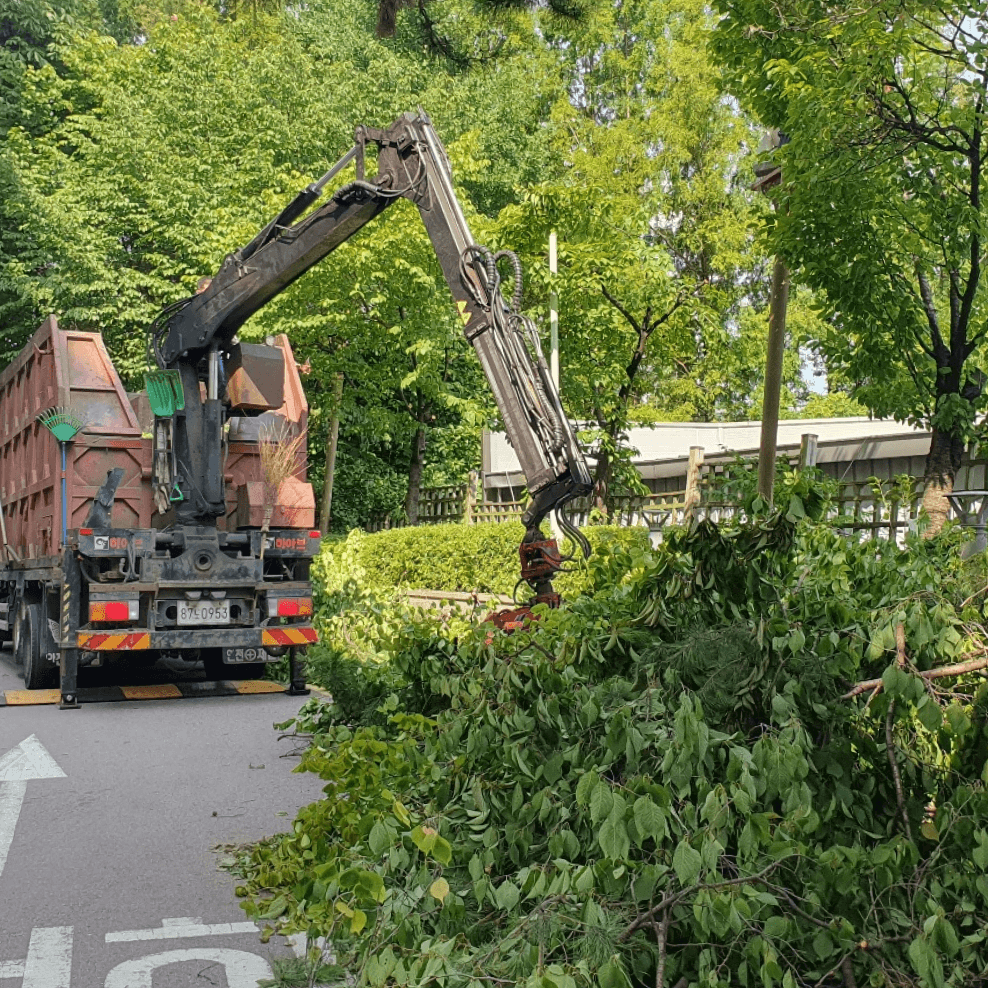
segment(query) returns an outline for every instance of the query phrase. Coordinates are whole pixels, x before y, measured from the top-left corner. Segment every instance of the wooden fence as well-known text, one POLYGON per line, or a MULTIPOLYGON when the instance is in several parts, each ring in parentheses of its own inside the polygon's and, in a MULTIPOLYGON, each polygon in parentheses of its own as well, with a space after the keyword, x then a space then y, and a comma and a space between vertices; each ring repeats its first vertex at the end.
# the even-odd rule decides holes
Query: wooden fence
MULTIPOLYGON (((664 529, 689 523, 693 519, 706 518, 716 522, 728 521, 740 511, 742 489, 753 486, 757 465, 754 460, 704 465, 702 448, 692 449, 684 489, 644 495, 617 495, 608 499, 607 519, 614 524, 648 527, 654 542, 660 540, 664 529)), ((916 527, 923 490, 922 479, 905 477, 892 480, 828 481, 836 489, 828 515, 833 524, 850 537, 865 538, 879 537, 901 542, 907 532, 916 527)), ((422 490, 419 505, 419 524, 501 522, 519 519, 528 502, 514 500, 485 502, 479 495, 478 478, 473 474, 467 484, 422 490)), ((599 513, 587 499, 578 499, 568 505, 566 511, 577 525, 584 525, 599 513)), ((805 444, 799 457, 792 460, 792 467, 812 465, 813 444, 805 444)), ((369 531, 402 526, 405 522, 387 517, 367 527, 369 531)), ((980 469, 988 482, 988 462, 968 463, 965 477, 980 469)))

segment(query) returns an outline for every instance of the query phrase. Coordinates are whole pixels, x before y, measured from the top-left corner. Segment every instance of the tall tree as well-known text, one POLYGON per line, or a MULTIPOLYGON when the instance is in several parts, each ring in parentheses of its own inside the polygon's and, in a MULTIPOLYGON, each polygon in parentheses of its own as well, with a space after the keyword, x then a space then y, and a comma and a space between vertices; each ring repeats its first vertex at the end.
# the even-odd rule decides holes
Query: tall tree
POLYGON ((811 0, 717 0, 723 16, 716 43, 737 91, 766 124, 780 128, 791 140, 777 152, 784 179, 770 233, 772 245, 788 259, 798 277, 824 293, 829 314, 818 342, 831 364, 856 383, 855 395, 875 412, 925 424, 933 430, 926 470, 926 507, 936 532, 946 516, 946 497, 985 403, 983 345, 988 328, 983 272, 986 218, 983 189, 988 158, 984 118, 988 93, 988 22, 981 4, 943 0, 863 0, 835 7, 811 0))
MULTIPOLYGON (((552 112, 554 147, 560 167, 557 174, 533 189, 504 239, 524 238, 529 251, 543 253, 547 230, 558 229, 561 243, 560 303, 564 394, 572 410, 592 425, 598 449, 597 498, 604 503, 616 467, 627 457, 621 437, 634 418, 712 419, 747 412, 746 402, 761 382, 761 351, 750 343, 760 332, 757 316, 767 303, 764 253, 754 245, 753 227, 763 206, 748 189, 751 177, 744 157, 753 142, 752 124, 724 94, 706 48, 709 12, 701 0, 636 0, 599 9, 583 30, 546 34, 567 84, 552 112)), ((788 366, 792 389, 800 389, 798 359, 788 366)), ((545 290, 544 269, 537 290, 545 290)))
MULTIPOLYGON (((495 215, 516 196, 515 185, 533 180, 545 155, 538 128, 547 100, 531 82, 532 59, 512 58, 473 73, 426 57, 410 38, 385 45, 373 38, 372 12, 362 0, 315 0, 290 16, 267 15, 260 9, 233 19, 193 0, 169 0, 168 9, 143 19, 141 44, 119 44, 107 34, 76 32, 63 43, 63 66, 28 70, 22 90, 23 117, 48 115, 44 127, 14 127, 0 153, 0 178, 9 222, 0 231, 0 298, 14 352, 44 313, 54 310, 66 325, 103 331, 120 368, 133 379, 145 363, 145 329, 163 305, 190 293, 201 275, 215 272, 225 254, 247 242, 289 199, 350 147, 355 124, 384 125, 418 104, 428 107, 449 148, 466 212, 495 215)), ((430 433, 464 419, 488 419, 491 403, 463 337, 430 244, 413 208, 404 202, 392 209, 262 311, 242 331, 246 338, 285 331, 313 369, 307 388, 316 412, 337 372, 345 375, 336 517, 346 519, 344 492, 361 496, 374 487, 363 504, 396 507, 428 462, 430 433), (351 485, 346 472, 357 458, 361 465, 351 485)), ((318 451, 320 415, 313 414, 318 451)))

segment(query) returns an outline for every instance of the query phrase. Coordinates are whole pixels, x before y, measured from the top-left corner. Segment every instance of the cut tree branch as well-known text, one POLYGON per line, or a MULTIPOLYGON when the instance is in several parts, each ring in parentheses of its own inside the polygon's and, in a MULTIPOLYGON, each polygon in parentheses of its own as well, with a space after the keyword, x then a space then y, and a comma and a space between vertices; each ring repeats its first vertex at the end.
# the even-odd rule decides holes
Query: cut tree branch
MULTIPOLYGON (((962 663, 919 672, 915 674, 926 680, 930 680, 961 675, 982 670, 988 668, 988 656, 962 663)), ((843 701, 870 691, 880 691, 883 685, 883 680, 878 678, 857 683, 851 690, 840 697, 843 701)))

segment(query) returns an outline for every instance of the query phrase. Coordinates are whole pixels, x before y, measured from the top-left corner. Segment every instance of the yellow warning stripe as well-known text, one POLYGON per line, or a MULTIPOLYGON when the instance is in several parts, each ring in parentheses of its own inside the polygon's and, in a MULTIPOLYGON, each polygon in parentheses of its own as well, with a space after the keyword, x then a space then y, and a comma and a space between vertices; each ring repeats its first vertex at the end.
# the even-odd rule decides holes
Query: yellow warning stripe
POLYGON ((183 697, 177 686, 169 684, 162 685, 124 686, 120 688, 126 699, 131 700, 164 699, 183 697))
POLYGON ((317 640, 314 630, 310 628, 296 629, 284 627, 276 629, 262 631, 262 645, 272 645, 309 644, 317 640))
POLYGON ((285 693, 285 686, 276 683, 265 681, 245 681, 236 683, 237 693, 244 694, 285 693))
POLYGON ((60 689, 50 689, 46 690, 6 690, 3 695, 8 705, 21 705, 54 704, 60 703, 60 689))
POLYGON ((94 634, 78 633, 77 638, 77 644, 79 648, 90 650, 112 650, 116 649, 137 650, 145 650, 150 648, 150 637, 149 633, 139 634, 132 633, 118 634, 108 634, 104 633, 94 634))

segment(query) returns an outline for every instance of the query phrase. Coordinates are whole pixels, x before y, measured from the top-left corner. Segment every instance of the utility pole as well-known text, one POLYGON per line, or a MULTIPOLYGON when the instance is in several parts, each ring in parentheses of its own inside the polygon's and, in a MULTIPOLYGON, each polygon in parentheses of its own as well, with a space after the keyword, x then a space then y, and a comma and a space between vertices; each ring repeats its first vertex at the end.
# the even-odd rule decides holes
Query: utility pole
POLYGON ((556 277, 558 273, 557 236, 556 231, 551 231, 549 239, 550 298, 550 373, 557 392, 560 392, 559 336, 558 315, 558 293, 556 289, 556 277))
MULTIPOLYGON (((758 493, 771 506, 773 501, 779 416, 782 382, 787 308, 790 282, 790 272, 782 257, 777 255, 774 261, 769 312, 769 321, 758 468, 758 493)), ((764 192, 781 183, 783 169, 772 161, 756 163, 755 170, 756 180, 751 189, 764 192)), ((768 131, 758 149, 762 151, 771 151, 788 142, 788 138, 778 130, 768 131)))
MULTIPOLYGON (((558 292, 556 286, 558 271, 558 247, 556 231, 552 230, 549 236, 550 303, 550 374, 557 393, 561 395, 560 379, 558 304, 558 292)), ((564 535, 554 512, 549 518, 550 532, 561 546, 564 535)))
POLYGON ((773 266, 766 361, 758 470, 758 492, 771 506, 773 499, 778 431, 785 342, 786 318, 790 279, 790 273, 783 259, 777 255, 773 266))

